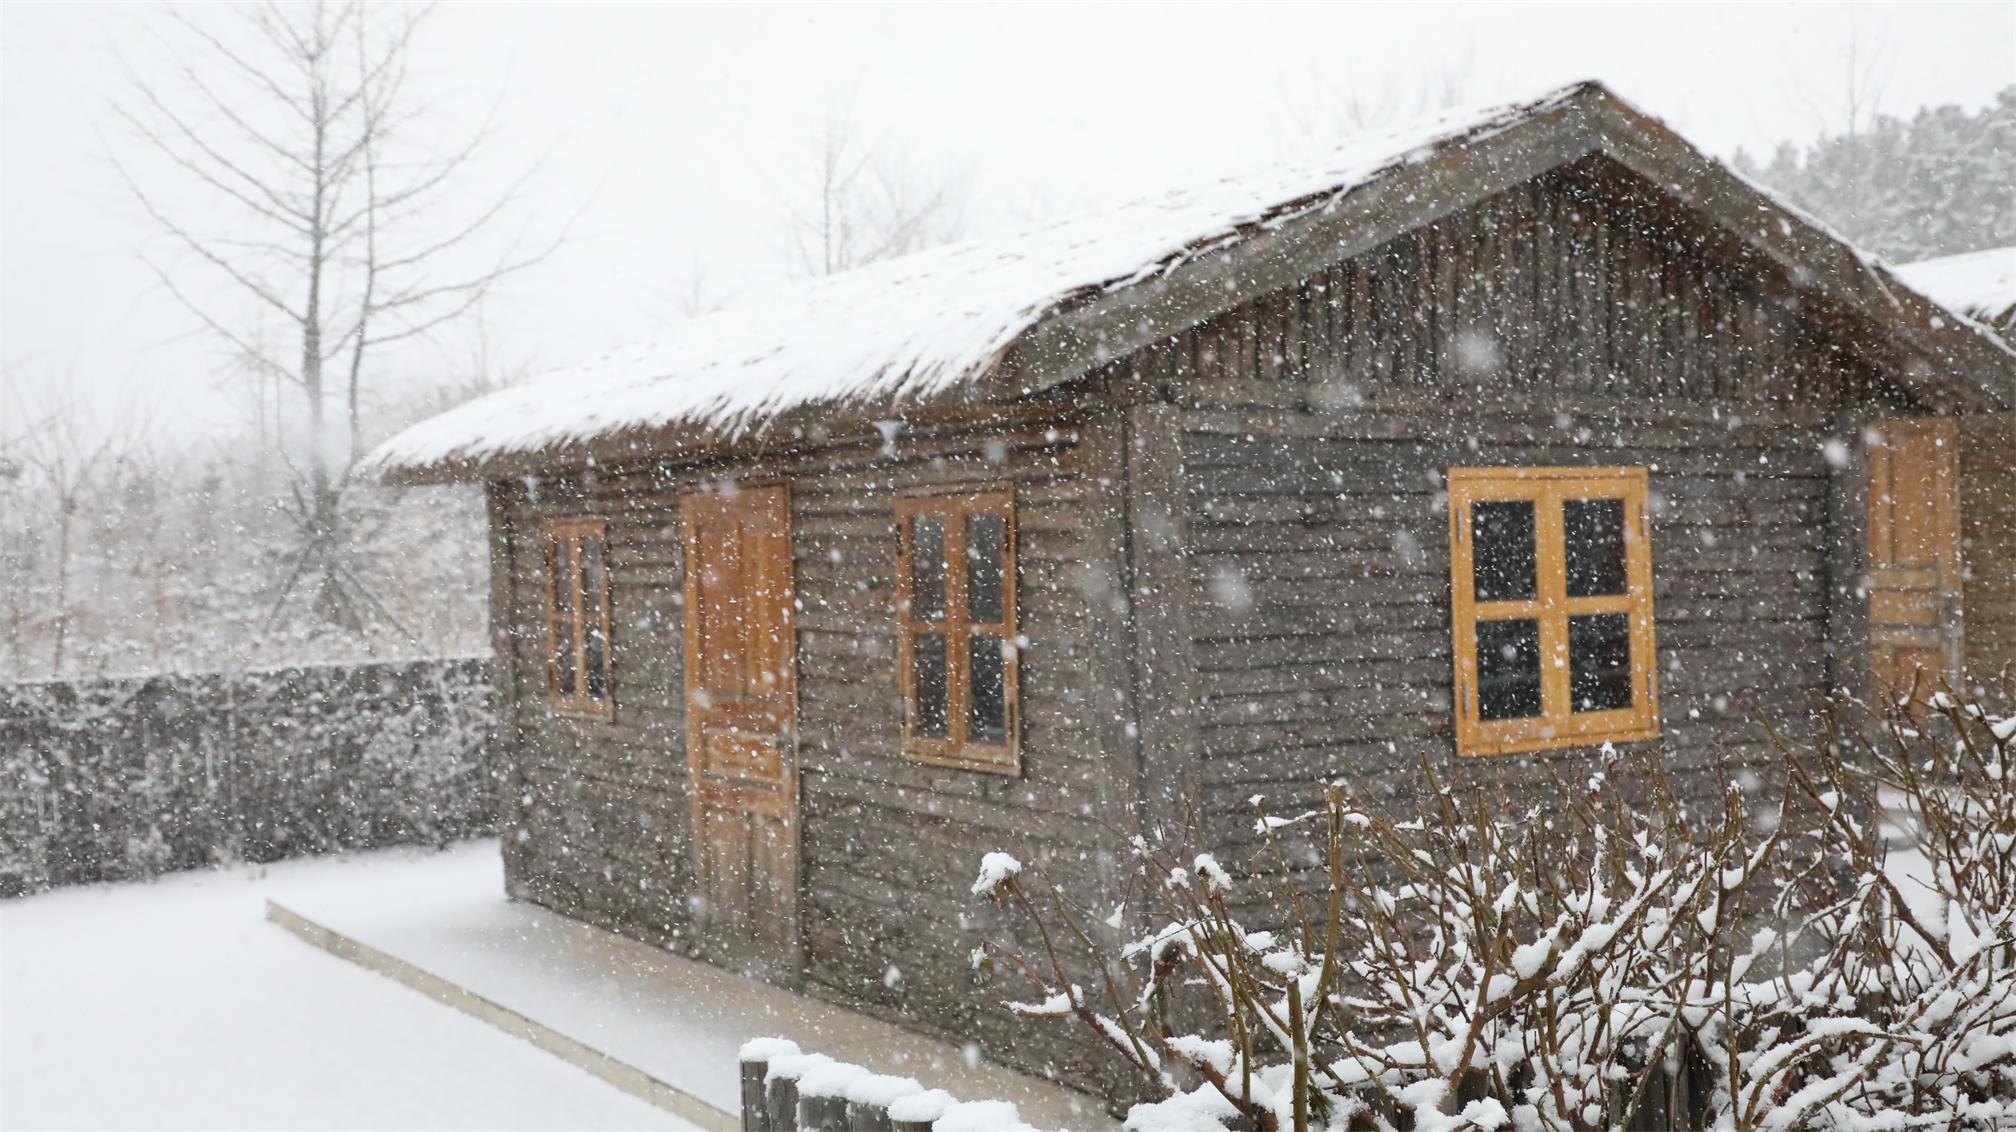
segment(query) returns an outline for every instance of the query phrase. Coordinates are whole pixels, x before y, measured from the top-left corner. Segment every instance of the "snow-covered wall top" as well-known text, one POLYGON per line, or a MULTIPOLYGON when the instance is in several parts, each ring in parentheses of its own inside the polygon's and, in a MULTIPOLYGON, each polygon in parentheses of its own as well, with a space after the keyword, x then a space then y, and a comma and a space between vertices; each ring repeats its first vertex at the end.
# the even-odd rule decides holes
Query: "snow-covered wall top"
POLYGON ((364 475, 541 451, 622 431, 678 425, 700 426, 730 440, 746 435, 775 413, 815 402, 841 403, 926 397, 980 374, 1023 332, 1073 299, 1127 286, 1226 245, 1252 224, 1272 226, 1332 205, 1347 191, 1447 146, 1477 141, 1565 104, 1588 87, 1577 83, 1529 100, 1448 114, 1394 130, 1370 133, 1306 166, 1282 167, 1141 201, 1098 215, 1051 223, 994 238, 948 245, 767 293, 676 325, 657 343, 614 353, 484 397, 416 425, 376 449, 361 467, 364 475))
POLYGON ((1910 286, 1946 306, 1990 325, 2004 326, 2016 319, 2016 245, 1913 262, 1896 268, 1897 274, 1910 286))

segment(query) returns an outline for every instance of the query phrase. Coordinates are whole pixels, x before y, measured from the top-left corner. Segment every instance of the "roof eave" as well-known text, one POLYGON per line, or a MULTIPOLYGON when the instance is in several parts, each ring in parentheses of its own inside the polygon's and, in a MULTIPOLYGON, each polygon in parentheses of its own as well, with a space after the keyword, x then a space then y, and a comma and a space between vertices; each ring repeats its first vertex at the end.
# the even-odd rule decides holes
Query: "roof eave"
POLYGON ((1602 153, 1712 218, 1780 268, 1797 286, 1817 292, 1890 334, 1901 345, 1927 362, 1928 370, 1889 375, 1947 407, 1972 410, 2016 407, 2016 350, 1910 288, 1892 272, 1802 214, 1790 210, 1698 150, 1674 132, 1614 97, 1602 95, 1602 112, 1593 116, 1602 153))
POLYGON ((1368 252, 1404 233, 1589 154, 1597 144, 1586 120, 1586 101, 1602 88, 1586 84, 1554 106, 1504 127, 1484 140, 1454 138, 1431 157, 1419 160, 1396 159, 1394 171, 1351 188, 1293 221, 1259 229, 1218 251, 1186 261, 1162 273, 1052 313, 1020 335, 981 382, 993 397, 1028 396, 1074 379, 1111 360, 1186 329, 1239 304, 1297 282, 1337 262, 1368 252))
POLYGON ((973 390, 956 388, 926 400, 817 402, 781 413, 756 429, 732 434, 700 425, 680 424, 628 430, 597 438, 550 445, 537 449, 366 469, 364 473, 390 486, 422 486, 570 475, 589 467, 614 472, 647 464, 697 464, 844 446, 905 444, 980 427, 1012 427, 1052 421, 1082 412, 1082 407, 1047 400, 992 403, 978 400, 973 390), (896 421, 900 443, 883 430, 896 421))
POLYGON ((1025 396, 1077 378, 1102 364, 1203 321, 1225 309, 1298 281, 1327 265, 1371 250, 1416 227, 1575 160, 1598 152, 1703 213, 1778 268, 1801 290, 1817 294, 1883 331, 1891 344, 1921 363, 1888 375, 1938 408, 1973 410, 2016 407, 2016 349, 1898 282, 1894 275, 1806 217, 1781 205, 1659 123, 1592 82, 1552 107, 1484 138, 1465 141, 1342 194, 1327 208, 1240 241, 1121 290, 1108 292, 1046 317, 1021 335, 983 381, 995 397, 1025 396))

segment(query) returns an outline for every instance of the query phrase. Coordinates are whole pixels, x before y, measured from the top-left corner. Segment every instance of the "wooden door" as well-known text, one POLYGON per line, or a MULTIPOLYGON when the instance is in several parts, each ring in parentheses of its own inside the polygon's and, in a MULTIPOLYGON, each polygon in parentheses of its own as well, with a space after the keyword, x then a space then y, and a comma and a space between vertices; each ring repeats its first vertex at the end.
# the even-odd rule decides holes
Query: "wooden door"
POLYGON ((773 484, 689 492, 683 497, 686 736, 692 808, 698 942, 708 958, 735 969, 789 982, 799 973, 798 787, 795 760, 795 619, 788 486, 773 484))
POLYGON ((1955 421, 1949 417, 1885 421, 1875 428, 1868 452, 1871 668, 1878 688, 1898 697, 1916 690, 1921 697, 1958 674, 1961 644, 1962 570, 1958 515, 1958 442, 1955 421))

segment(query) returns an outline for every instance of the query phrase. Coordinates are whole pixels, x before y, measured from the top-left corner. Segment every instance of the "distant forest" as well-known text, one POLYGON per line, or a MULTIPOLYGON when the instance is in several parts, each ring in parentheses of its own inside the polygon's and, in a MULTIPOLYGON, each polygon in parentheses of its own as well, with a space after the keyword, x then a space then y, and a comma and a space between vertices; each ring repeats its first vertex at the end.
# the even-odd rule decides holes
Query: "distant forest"
POLYGON ((1879 114, 1863 126, 1825 136, 1807 146, 1783 145, 1762 164, 1739 151, 1735 163, 1739 171, 1779 193, 1865 249, 1897 263, 2016 244, 2016 85, 2003 89, 1991 105, 1972 115, 1952 105, 1922 109, 1908 119, 1879 114))

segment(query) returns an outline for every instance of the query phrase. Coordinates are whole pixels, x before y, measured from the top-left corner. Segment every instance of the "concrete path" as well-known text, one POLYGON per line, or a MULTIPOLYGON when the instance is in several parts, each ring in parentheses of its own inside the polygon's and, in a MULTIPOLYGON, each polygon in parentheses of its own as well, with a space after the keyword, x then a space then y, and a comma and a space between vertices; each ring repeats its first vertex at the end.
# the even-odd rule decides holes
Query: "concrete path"
POLYGON ((1011 1100, 1027 1123, 1046 1130, 1109 1129, 1115 1124, 1086 1096, 979 1059, 955 1046, 614 935, 505 897, 496 843, 486 841, 430 857, 373 863, 353 870, 348 884, 272 892, 267 917, 303 938, 515 1034, 697 1125, 726 1132, 739 1128, 737 1049, 748 1038, 778 1036, 877 1072, 909 1076, 964 1100, 1011 1100))

